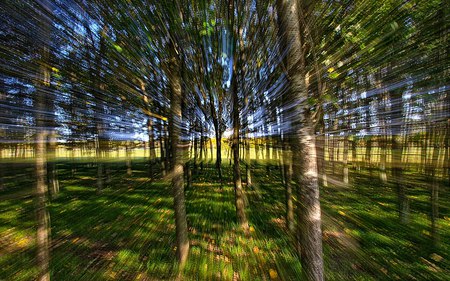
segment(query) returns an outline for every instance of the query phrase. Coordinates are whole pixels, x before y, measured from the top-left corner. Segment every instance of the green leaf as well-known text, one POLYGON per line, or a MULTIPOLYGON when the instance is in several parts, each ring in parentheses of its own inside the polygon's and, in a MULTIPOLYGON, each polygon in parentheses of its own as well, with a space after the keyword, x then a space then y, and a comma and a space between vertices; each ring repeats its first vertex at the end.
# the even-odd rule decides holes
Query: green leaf
POLYGON ((339 73, 335 72, 331 72, 333 73, 329 73, 329 77, 332 79, 337 79, 339 77, 339 73))
POLYGON ((122 52, 123 51, 122 47, 118 46, 120 45, 114 44, 113 43, 114 48, 119 52, 122 52))
POLYGON ((309 97, 307 100, 308 104, 311 106, 313 106, 317 104, 317 99, 313 98, 314 97, 309 97))
POLYGON ((390 26, 392 30, 393 31, 397 30, 399 27, 398 23, 395 21, 391 23, 390 22, 390 26))

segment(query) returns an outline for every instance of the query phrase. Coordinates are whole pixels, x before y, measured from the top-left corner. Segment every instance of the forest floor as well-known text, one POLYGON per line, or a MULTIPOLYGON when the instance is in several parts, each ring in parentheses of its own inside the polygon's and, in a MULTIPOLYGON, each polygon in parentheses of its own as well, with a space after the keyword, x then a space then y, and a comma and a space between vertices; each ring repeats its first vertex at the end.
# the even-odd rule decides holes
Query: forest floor
MULTIPOLYGON (((133 176, 127 176, 124 163, 109 163, 112 180, 100 195, 95 192, 96 168, 80 162, 74 175, 71 170, 72 163, 62 162, 58 165, 61 190, 57 197, 51 199, 49 206, 51 230, 51 280, 174 280, 177 276, 175 249, 175 230, 170 183, 161 179, 149 180, 144 160, 135 160, 133 164, 133 176)), ((450 192, 448 186, 440 189, 440 243, 433 248, 429 228, 430 193, 425 180, 408 174, 408 192, 411 202, 410 222, 405 226, 398 222, 396 194, 392 186, 382 184, 366 171, 354 173, 350 175, 352 182, 350 186, 340 185, 337 176, 329 176, 331 184, 321 190, 325 270, 327 280, 450 280, 450 192)), ((193 176, 193 184, 186 192, 186 199, 190 240, 191 244, 189 260, 182 274, 185 280, 300 280, 301 268, 293 236, 288 234, 284 221, 285 197, 279 169, 275 166, 253 165, 253 188, 245 187, 248 200, 247 210, 250 226, 250 235, 244 235, 235 224, 234 193, 232 182, 232 168, 224 163, 224 179, 221 185, 212 164, 207 164, 193 176)), ((35 216, 32 192, 32 168, 28 165, 15 164, 17 169, 4 170, 5 189, 0 194, 0 280, 33 280, 38 272, 35 263, 35 216)))

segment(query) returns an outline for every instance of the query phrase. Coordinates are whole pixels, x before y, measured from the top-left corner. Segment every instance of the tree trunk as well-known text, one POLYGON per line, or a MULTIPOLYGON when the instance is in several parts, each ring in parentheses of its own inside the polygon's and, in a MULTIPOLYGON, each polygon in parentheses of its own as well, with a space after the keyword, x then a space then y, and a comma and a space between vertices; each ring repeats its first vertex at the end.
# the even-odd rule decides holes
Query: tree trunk
MULTIPOLYGON (((213 157, 213 145, 212 138, 209 138, 210 150, 210 157, 212 163, 213 157)), ((205 150, 205 154, 206 156, 206 151, 207 150, 205 150)), ((205 146, 205 149, 206 149, 208 148, 205 146)))
POLYGON ((171 89, 170 112, 169 124, 171 144, 171 149, 172 189, 174 200, 175 219, 176 229, 177 257, 181 270, 184 266, 188 257, 189 247, 188 232, 186 214, 183 175, 184 177, 183 164, 183 144, 180 143, 182 115, 181 104, 182 95, 180 75, 180 66, 177 58, 173 57, 170 63, 170 67, 168 75, 171 89))
POLYGON ((166 161, 165 159, 167 155, 166 152, 165 148, 165 144, 164 131, 163 133, 164 128, 163 123, 165 121, 161 120, 160 121, 158 124, 159 136, 160 160, 161 170, 161 175, 164 177, 166 174, 166 167, 165 163, 166 161))
POLYGON ((430 214, 431 230, 431 236, 434 247, 437 247, 439 243, 439 232, 438 228, 439 208, 439 183, 437 178, 438 162, 440 151, 440 145, 439 134, 438 130, 432 128, 432 124, 427 124, 427 132, 426 136, 432 148, 432 152, 429 153, 426 167, 425 171, 428 184, 429 183, 431 210, 430 214))
POLYGON ((198 154, 198 139, 196 135, 194 135, 193 144, 193 170, 194 176, 197 172, 198 154))
MULTIPOLYGON (((200 135, 200 150, 199 148, 200 156, 199 154, 200 162, 200 167, 201 171, 203 171, 204 163, 203 155, 204 151, 204 143, 203 130, 203 126, 201 126, 200 135)), ((205 156, 206 158, 206 155, 205 156)))
POLYGON ((300 23, 309 22, 304 18, 299 18, 303 11, 296 0, 277 0, 277 9, 282 43, 288 51, 286 60, 291 100, 299 103, 293 108, 295 118, 293 122, 294 136, 292 143, 293 159, 293 169, 298 188, 299 233, 301 249, 302 272, 305 280, 324 280, 322 249, 321 213, 320 208, 316 150, 313 121, 309 113, 308 94, 305 82, 305 68, 304 51, 301 36, 304 30, 300 27, 300 23))
POLYGON ((131 157, 131 153, 129 145, 131 144, 127 140, 125 148, 126 152, 126 161, 127 171, 127 175, 130 176, 132 175, 132 170, 131 157))
POLYGON ((348 130, 345 134, 343 142, 343 182, 346 184, 350 183, 349 182, 349 177, 348 158, 348 130))
MULTIPOLYGON (((450 148, 449 150, 450 144, 450 119, 449 117, 446 123, 445 133, 444 142, 444 165, 443 169, 444 173, 444 178, 447 177, 448 185, 450 185, 450 148)), ((447 114, 449 114, 450 113, 450 109, 448 109, 450 106, 450 98, 450 93, 447 93, 447 114)))
POLYGON ((259 139, 255 137, 254 145, 255 147, 255 159, 258 164, 259 158, 259 139))
POLYGON ((406 189, 403 182, 402 168, 401 157, 402 159, 403 149, 402 142, 399 135, 392 135, 392 172, 397 192, 399 217, 401 223, 406 224, 409 220, 409 200, 406 193, 406 189))
MULTIPOLYGON (((39 61, 38 78, 35 84, 36 88, 35 99, 35 120, 36 124, 35 165, 36 189, 36 206, 37 228, 36 245, 37 253, 38 281, 50 281, 49 265, 50 261, 50 233, 49 214, 47 208, 47 195, 48 191, 47 180, 47 146, 46 142, 48 134, 46 128, 47 124, 46 109, 46 101, 50 98, 48 95, 50 83, 50 71, 48 67, 49 53, 49 47, 44 45, 40 51, 41 60, 39 61)), ((50 23, 45 17, 42 21, 42 35, 48 37, 46 43, 50 41, 50 23)))
MULTIPOLYGON (((40 120, 36 122, 38 129, 36 136, 35 164, 36 184, 36 193, 37 233, 37 261, 39 273, 38 278, 39 281, 45 281, 50 280, 49 267, 50 252, 49 249, 50 242, 49 219, 49 215, 47 209, 47 194, 48 190, 47 181, 47 172, 46 167, 47 163, 46 158, 46 140, 47 134, 40 120)), ((45 118, 41 113, 37 113, 37 120, 40 119, 45 118)), ((37 105, 38 109, 39 105, 37 105)))
POLYGON ((326 138, 324 125, 323 118, 321 118, 319 126, 319 136, 316 136, 316 145, 318 166, 318 170, 319 182, 322 186, 327 187, 328 185, 325 162, 325 140, 326 138))
POLYGON ((239 144, 239 132, 240 128, 239 109, 239 105, 237 85, 236 76, 236 65, 233 65, 232 91, 233 115, 233 143, 232 147, 233 151, 233 175, 235 194, 235 204, 237 219, 238 223, 244 231, 248 231, 248 221, 245 212, 245 195, 242 186, 240 167, 239 144))
POLYGON ((248 128, 247 131, 247 133, 245 149, 246 169, 246 181, 247 187, 251 187, 252 185, 251 165, 250 146, 250 140, 248 132, 248 128))
POLYGON ((385 133, 381 136, 380 137, 380 151, 381 149, 380 156, 380 179, 382 183, 387 183, 386 163, 387 157, 387 151, 386 146, 387 138, 386 140, 386 135, 385 133))
POLYGON ((154 171, 153 167, 155 159, 156 159, 155 142, 154 137, 153 122, 150 116, 147 120, 147 125, 149 141, 149 162, 148 160, 149 167, 149 175, 152 179, 153 177, 154 171))
POLYGON ((172 170, 170 158, 171 160, 174 156, 172 154, 171 143, 169 140, 170 136, 169 135, 169 131, 168 124, 163 123, 164 130, 164 149, 165 153, 164 164, 164 174, 167 175, 168 171, 172 170))
MULTIPOLYGON (((216 130, 216 169, 217 169, 220 181, 222 181, 222 159, 221 155, 222 139, 221 133, 218 131, 221 130, 217 127, 220 125, 217 125, 216 130)), ((212 153, 212 146, 211 148, 211 155, 212 153)), ((211 157, 212 159, 212 154, 211 157)))
MULTIPOLYGON (((58 195, 60 187, 59 184, 57 168, 56 163, 56 150, 57 146, 56 133, 53 129, 49 135, 49 142, 47 146, 48 152, 47 152, 50 159, 47 164, 48 173, 47 178, 48 180, 48 184, 50 188, 52 198, 54 198, 58 195)), ((54 120, 49 121, 53 123, 54 123, 54 120)))
POLYGON ((286 208, 286 227, 290 232, 294 233, 295 229, 294 218, 294 209, 292 195, 293 197, 292 186, 292 177, 293 173, 292 158, 292 154, 288 146, 287 140, 284 140, 283 154, 284 176, 286 208))
POLYGON ((372 136, 368 135, 370 136, 366 136, 366 143, 365 160, 366 168, 368 168, 371 176, 372 173, 371 166, 372 144, 372 136))

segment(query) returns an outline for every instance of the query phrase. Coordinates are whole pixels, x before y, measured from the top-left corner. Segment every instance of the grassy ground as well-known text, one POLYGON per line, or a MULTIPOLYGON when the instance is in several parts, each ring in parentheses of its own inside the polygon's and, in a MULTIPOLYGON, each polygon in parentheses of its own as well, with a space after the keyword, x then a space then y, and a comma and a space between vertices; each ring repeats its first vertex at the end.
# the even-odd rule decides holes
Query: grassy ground
MULTIPOLYGON (((175 252, 175 235, 170 184, 162 180, 149 180, 143 160, 135 160, 131 177, 126 176, 124 163, 109 162, 112 181, 100 195, 95 192, 96 167, 80 162, 73 177, 71 171, 71 163, 59 163, 59 173, 62 189, 57 198, 53 198, 49 206, 52 233, 51 272, 52 280, 174 280, 177 275, 175 252)), ((428 215, 430 209, 428 183, 418 176, 408 174, 409 194, 411 201, 411 219, 409 225, 401 225, 397 218, 395 190, 390 186, 381 184, 366 171, 351 175, 352 185, 344 187, 338 185, 322 188, 323 234, 326 274, 327 280, 447 280, 450 273, 450 193, 447 187, 442 186, 440 196, 440 245, 432 247, 428 215)), ((278 169, 273 165, 269 170, 263 165, 254 165, 253 188, 246 188, 248 199, 247 211, 251 228, 248 237, 238 230, 235 222, 234 197, 231 168, 224 163, 224 180, 221 185, 212 164, 208 164, 194 176, 192 186, 186 192, 189 233, 191 242, 190 257, 183 274, 186 280, 300 280, 301 267, 291 235, 287 234, 284 218, 284 191, 278 169)), ((27 164, 8 164, 4 178, 5 188, 0 194, 0 280, 32 280, 36 277, 35 256, 35 218, 32 191, 32 169, 27 164)))

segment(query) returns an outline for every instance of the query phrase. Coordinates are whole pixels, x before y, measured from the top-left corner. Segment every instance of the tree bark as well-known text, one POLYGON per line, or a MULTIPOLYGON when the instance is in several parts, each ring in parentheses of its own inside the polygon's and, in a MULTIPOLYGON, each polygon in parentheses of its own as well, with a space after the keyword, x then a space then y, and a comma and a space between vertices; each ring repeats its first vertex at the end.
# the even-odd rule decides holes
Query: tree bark
POLYGON ((298 186, 298 220, 301 251, 302 272, 305 280, 324 280, 322 249, 321 213, 320 208, 316 150, 314 126, 307 102, 308 94, 305 82, 305 69, 304 48, 301 35, 304 31, 300 24, 309 21, 302 16, 302 9, 296 0, 277 0, 277 9, 282 42, 284 46, 288 50, 286 62, 291 100, 297 104, 293 107, 295 119, 293 125, 294 135, 292 143, 294 176, 298 186))
POLYGON ((160 120, 159 124, 158 122, 159 138, 159 143, 160 155, 161 175, 164 177, 166 174, 166 166, 165 164, 166 160, 165 160, 167 156, 166 152, 165 147, 166 140, 165 139, 163 129, 164 131, 163 120, 160 120))
MULTIPOLYGON (((36 194, 37 234, 37 262, 39 271, 37 280, 44 281, 50 280, 49 267, 50 253, 49 249, 50 241, 49 220, 49 216, 47 208, 47 195, 48 191, 47 180, 47 176, 46 145, 46 141, 47 133, 42 125, 41 121, 38 120, 44 118, 41 113, 37 113, 37 123, 38 131, 36 135, 35 162, 36 188, 36 194)), ((39 108, 40 106, 38 101, 37 107, 39 108)), ((42 93, 38 93, 40 96, 42 93)), ((38 112, 42 112, 40 109, 38 112)))
MULTIPOLYGON (((239 56, 237 52, 238 31, 239 25, 235 29, 235 16, 234 18, 235 10, 234 1, 230 1, 230 4, 228 12, 230 19, 229 29, 232 35, 233 49, 234 50, 233 69, 231 80, 232 109, 233 127, 233 141, 232 145, 233 155, 233 177, 235 193, 235 203, 237 222, 244 231, 247 232, 249 227, 245 211, 245 196, 242 184, 240 165, 240 155, 239 151, 240 143, 240 114, 238 90, 238 79, 237 81, 239 67, 242 60, 242 48, 240 48, 241 52, 239 56)), ((243 42, 241 40, 239 45, 242 47, 243 42)))
MULTIPOLYGON (((237 219, 238 223, 243 230, 246 231, 248 230, 248 221, 245 212, 245 206, 244 191, 242 185, 240 167, 239 144, 239 132, 240 128, 239 109, 239 105, 237 89, 237 83, 236 78, 233 78, 232 85, 233 114, 233 165, 233 176, 235 192, 235 203, 237 219)), ((235 69, 233 77, 237 76, 235 69)))
POLYGON ((153 177, 154 171, 153 166, 155 162, 156 157, 155 144, 154 133, 153 126, 153 122, 150 116, 147 120, 147 125, 149 141, 149 162, 148 160, 149 167, 149 175, 152 179, 153 177))
POLYGON ((171 91, 170 110, 169 127, 170 131, 171 147, 172 193, 173 191, 176 229, 177 257, 181 269, 183 268, 187 260, 189 249, 188 230, 187 226, 183 175, 184 177, 183 164, 183 144, 180 142, 182 115, 181 105, 182 97, 180 68, 178 60, 174 55, 171 60, 168 74, 171 91))
POLYGON ((130 146, 130 142, 128 141, 127 140, 125 148, 126 152, 126 161, 127 171, 127 175, 130 176, 132 175, 132 167, 130 146))
POLYGON ((292 154, 288 145, 288 140, 284 140, 283 154, 284 176, 286 208, 286 226, 289 231, 293 233, 295 231, 294 216, 294 209, 292 195, 293 197, 292 184, 293 169, 292 162, 292 154))
MULTIPOLYGON (((59 184, 58 174, 56 162, 56 150, 57 146, 56 133, 53 129, 49 134, 49 141, 47 146, 48 152, 47 152, 50 159, 47 164, 48 174, 47 176, 48 180, 48 184, 50 188, 52 198, 54 198, 58 195, 60 187, 59 184)), ((54 123, 54 119, 49 122, 54 123)))
MULTIPOLYGON (((47 123, 46 116, 46 101, 49 97, 47 95, 50 84, 50 71, 48 64, 50 52, 48 46, 45 45, 39 50, 41 58, 39 62, 38 78, 35 84, 36 88, 35 101, 35 106, 36 110, 35 117, 36 126, 35 163, 36 189, 36 206, 37 228, 36 245, 37 251, 38 281, 50 281, 49 265, 50 259, 50 233, 49 214, 47 208, 47 196, 48 192, 47 177, 47 144, 46 142, 48 134, 46 127, 47 123)), ((51 25, 47 19, 42 19, 42 35, 49 37, 43 42, 50 42, 50 31, 51 25)))
POLYGON ((248 131, 248 128, 247 130, 246 142, 245 149, 245 153, 246 171, 246 181, 247 187, 251 187, 252 185, 251 163, 250 148, 250 139, 248 131))
POLYGON ((241 175, 240 168, 239 145, 239 134, 240 126, 239 113, 238 102, 237 89, 233 89, 233 152, 233 167, 235 195, 235 203, 237 218, 239 224, 244 231, 247 231, 248 227, 248 221, 245 212, 245 206, 244 191, 242 187, 241 175))
POLYGON ((349 176, 348 159, 348 150, 349 152, 348 145, 348 140, 349 136, 348 135, 348 131, 346 131, 345 134, 343 142, 343 182, 346 184, 350 183, 349 182, 349 176))

